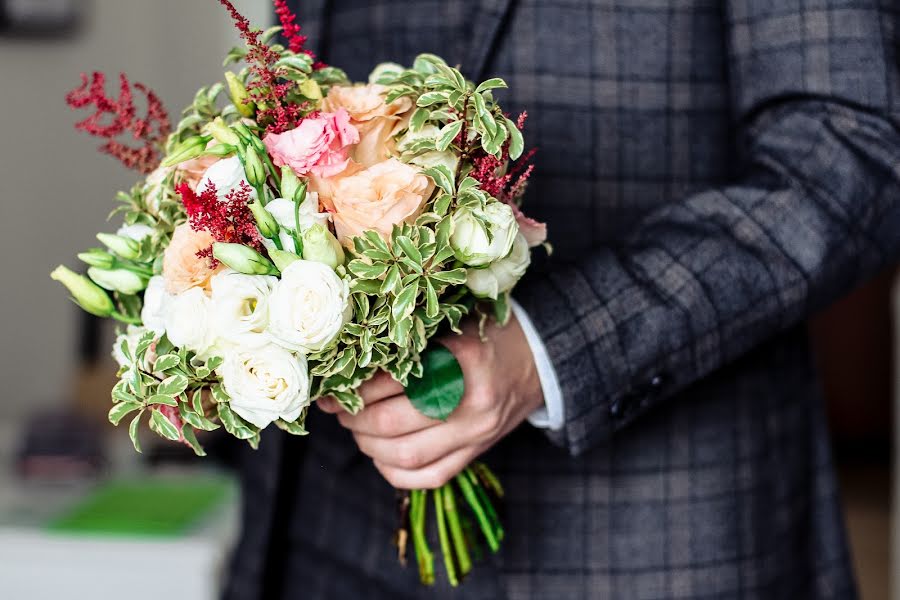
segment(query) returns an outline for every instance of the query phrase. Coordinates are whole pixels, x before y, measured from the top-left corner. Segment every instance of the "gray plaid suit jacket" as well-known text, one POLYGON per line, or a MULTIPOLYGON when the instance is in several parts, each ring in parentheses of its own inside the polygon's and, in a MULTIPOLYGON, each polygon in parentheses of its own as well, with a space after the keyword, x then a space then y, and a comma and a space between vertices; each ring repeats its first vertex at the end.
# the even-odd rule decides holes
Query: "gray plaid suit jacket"
POLYGON ((307 34, 327 59, 361 80, 378 60, 408 62, 420 51, 437 51, 474 78, 496 75, 507 79, 506 107, 530 110, 525 140, 541 149, 525 208, 547 223, 556 252, 514 293, 542 334, 561 382, 566 412, 565 429, 549 436, 524 424, 486 456, 508 486, 506 547, 477 567, 460 591, 420 589, 414 568, 400 569, 388 541, 395 523, 393 492, 330 416, 314 414, 310 438, 291 442, 272 432, 245 464, 245 531, 230 573, 228 599, 461 598, 471 599, 854 598, 855 593, 817 388, 808 353, 803 320, 900 256, 900 49, 897 0, 333 0, 303 0, 298 7, 307 34))

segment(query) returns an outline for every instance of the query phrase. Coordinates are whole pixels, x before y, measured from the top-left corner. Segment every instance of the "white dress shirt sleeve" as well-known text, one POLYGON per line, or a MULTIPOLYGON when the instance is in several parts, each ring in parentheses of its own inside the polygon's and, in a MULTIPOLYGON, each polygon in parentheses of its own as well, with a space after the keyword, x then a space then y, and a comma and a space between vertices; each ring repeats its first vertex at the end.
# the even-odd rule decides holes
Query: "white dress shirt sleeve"
POLYGON ((562 394, 555 370, 550 359, 545 346, 527 313, 518 303, 511 299, 511 307, 524 332, 535 362, 543 394, 545 405, 532 413, 528 418, 529 423, 538 428, 554 430, 562 429, 564 422, 564 407, 562 394))

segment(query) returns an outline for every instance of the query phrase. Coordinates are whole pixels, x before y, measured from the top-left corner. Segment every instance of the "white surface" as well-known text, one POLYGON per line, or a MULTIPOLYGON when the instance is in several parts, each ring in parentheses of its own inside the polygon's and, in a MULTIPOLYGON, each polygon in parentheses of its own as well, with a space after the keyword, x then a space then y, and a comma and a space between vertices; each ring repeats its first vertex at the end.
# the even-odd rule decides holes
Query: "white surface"
MULTIPOLYGON (((22 600, 214 600, 218 597, 223 571, 238 530, 238 498, 236 489, 220 507, 213 511, 188 534, 178 538, 157 539, 71 535, 44 531, 42 527, 50 518, 71 506, 90 489, 89 485, 64 485, 26 484, 11 475, 12 454, 19 427, 13 420, 0 421, 0 591, 0 598, 22 600)), ((112 454, 121 455, 113 471, 132 477, 138 475, 130 446, 117 444, 112 454)), ((192 473, 173 473, 166 476, 192 477, 192 473)))

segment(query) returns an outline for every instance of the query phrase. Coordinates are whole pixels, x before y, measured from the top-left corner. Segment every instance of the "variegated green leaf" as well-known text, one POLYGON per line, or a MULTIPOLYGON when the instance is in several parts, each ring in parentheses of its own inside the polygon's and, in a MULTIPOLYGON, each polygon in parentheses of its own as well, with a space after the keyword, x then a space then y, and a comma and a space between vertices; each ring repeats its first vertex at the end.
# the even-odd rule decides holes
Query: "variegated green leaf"
POLYGON ((167 354, 162 356, 161 356, 155 361, 154 366, 155 371, 163 372, 179 365, 180 363, 180 359, 178 355, 174 354, 167 354))
POLYGON ((149 423, 151 430, 165 438, 174 441, 178 441, 181 437, 180 433, 177 427, 173 424, 157 409, 152 409, 149 423))
POLYGON ((132 412, 141 408, 141 404, 138 402, 120 402, 113 405, 109 412, 108 417, 109 420, 112 424, 117 426, 123 418, 132 412))

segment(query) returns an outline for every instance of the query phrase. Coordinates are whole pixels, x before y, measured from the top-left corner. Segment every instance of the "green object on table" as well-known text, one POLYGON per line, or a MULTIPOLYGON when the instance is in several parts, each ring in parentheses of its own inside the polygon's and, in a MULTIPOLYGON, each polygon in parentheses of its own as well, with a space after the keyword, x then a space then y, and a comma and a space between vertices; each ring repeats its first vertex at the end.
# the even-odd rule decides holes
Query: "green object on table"
POLYGON ((454 355, 444 345, 434 344, 421 354, 423 370, 421 378, 410 377, 405 390, 407 396, 416 409, 429 418, 446 420, 458 406, 463 396, 465 387, 463 374, 460 366, 454 355))
POLYGON ((177 480, 147 480, 114 481, 100 486, 70 510, 48 524, 47 529, 52 532, 76 534, 153 537, 172 537, 182 535, 201 518, 221 503, 229 494, 231 487, 226 479, 177 480))

